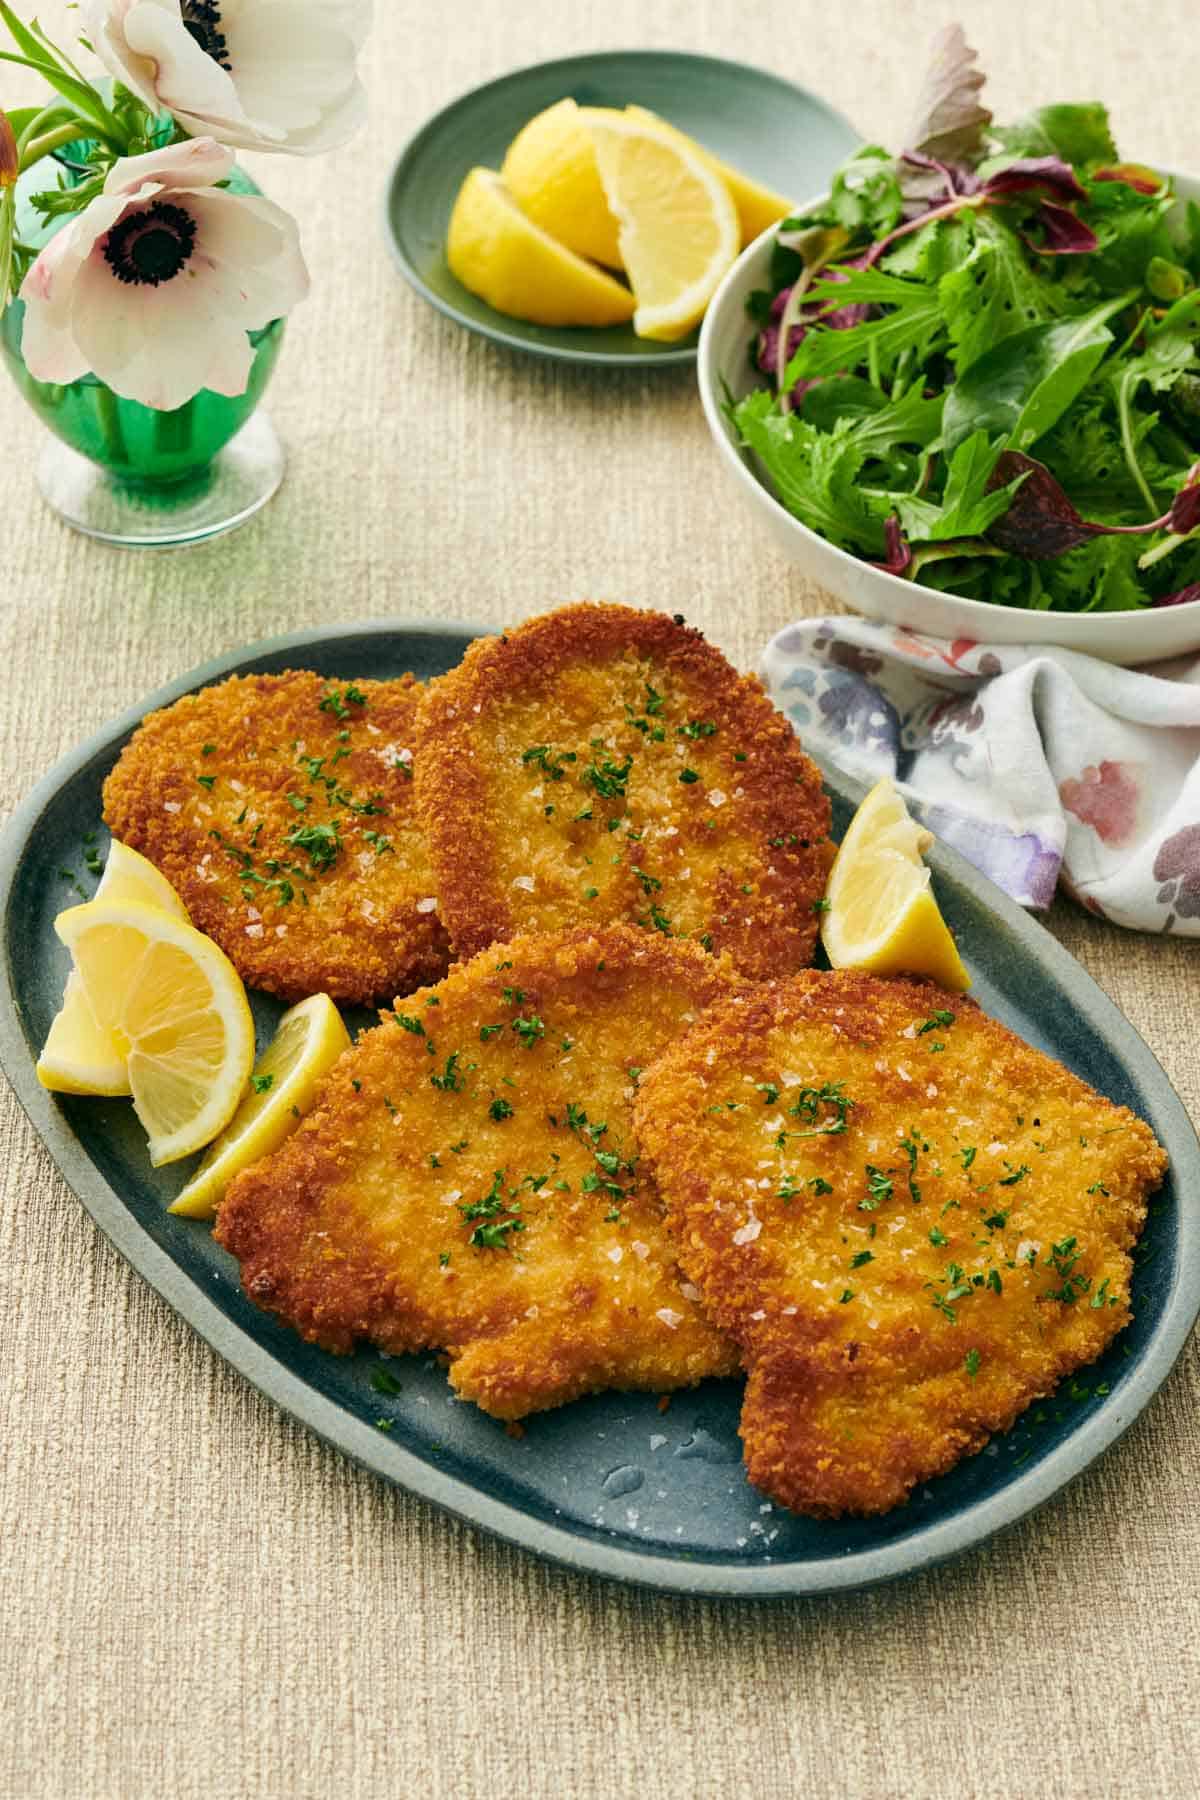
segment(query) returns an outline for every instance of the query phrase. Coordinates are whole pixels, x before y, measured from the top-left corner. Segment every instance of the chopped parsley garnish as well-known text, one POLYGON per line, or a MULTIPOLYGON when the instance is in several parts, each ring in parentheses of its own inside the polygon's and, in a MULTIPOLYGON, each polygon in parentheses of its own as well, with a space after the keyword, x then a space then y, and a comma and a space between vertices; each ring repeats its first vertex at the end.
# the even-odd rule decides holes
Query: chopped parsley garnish
POLYGON ((850 1261, 850 1267, 854 1269, 858 1268, 874 1260, 873 1252, 869 1250, 863 1250, 852 1257, 850 1261))
POLYGON ((511 1118, 514 1114, 514 1109, 506 1099, 499 1097, 491 1102, 488 1110, 491 1118, 498 1122, 511 1118))
POLYGON ((784 1173, 775 1197, 787 1202, 803 1191, 803 1184, 797 1184, 790 1174, 784 1173))
POLYGON ((1061 1286, 1044 1294, 1043 1298, 1055 1299, 1065 1304, 1073 1304, 1091 1285, 1090 1278, 1074 1271, 1074 1266, 1078 1261, 1081 1254, 1074 1236, 1052 1245, 1044 1266, 1051 1267, 1061 1280, 1061 1286))
POLYGON ((460 1053, 456 1051, 448 1055, 443 1072, 430 1075, 430 1084, 443 1091, 452 1092, 460 1091, 464 1084, 464 1079, 457 1069, 460 1053))
POLYGON ((285 839, 288 844, 307 853, 314 870, 321 871, 333 865, 341 848, 341 842, 336 824, 307 824, 297 828, 285 839))
POLYGON ((201 746, 201 755, 206 757, 214 753, 217 748, 217 744, 208 741, 201 746))
POLYGON ((946 1246, 949 1241, 939 1227, 935 1226, 929 1232, 929 1241, 933 1246, 938 1248, 946 1246))
POLYGON ((669 937, 673 935, 673 931, 670 919, 657 904, 652 902, 649 909, 649 917, 651 925, 662 934, 669 937))
POLYGON ((217 778, 214 776, 203 776, 196 776, 197 783, 207 790, 211 792, 215 784, 217 778))
POLYGON ((481 1026, 479 1032, 480 1041, 485 1043, 492 1037, 502 1032, 505 1027, 503 1022, 481 1026))
POLYGON ((974 1379, 979 1371, 981 1359, 979 1350, 973 1348, 967 1352, 964 1358, 964 1367, 969 1378, 974 1379))
POLYGON ((340 722, 351 716, 349 710, 351 706, 366 707, 368 703, 365 696, 358 687, 352 684, 346 687, 341 693, 336 689, 329 690, 317 705, 319 710, 333 715, 340 722))
POLYGON ((401 1394, 403 1390, 402 1386, 388 1369, 384 1367, 377 1367, 371 1371, 369 1379, 371 1388, 375 1391, 384 1395, 393 1396, 401 1394))
POLYGON ((977 1149, 973 1146, 961 1148, 960 1155, 962 1160, 964 1172, 970 1169, 977 1155, 977 1149))
POLYGON ((756 1091, 763 1093, 765 1105, 774 1105, 779 1099, 780 1089, 777 1083, 768 1081, 755 1084, 756 1091))
POLYGON ((984 1217, 983 1222, 986 1228, 991 1229, 1002 1229, 1006 1227, 1008 1219, 1008 1210, 998 1210, 984 1217))
POLYGON ((700 781, 700 775, 693 769, 687 767, 682 770, 678 777, 678 781, 682 784, 687 785, 691 785, 700 781))
POLYGON ((828 1195, 834 1192, 832 1185, 822 1177, 816 1176, 811 1178, 809 1183, 815 1195, 828 1195))
POLYGON ((250 1084, 253 1091, 259 1094, 268 1092, 274 1083, 274 1074, 268 1073, 266 1074, 253 1074, 250 1078, 250 1084))
POLYGON ((396 1010, 393 1014, 396 1023, 406 1031, 417 1036, 426 1036, 425 1027, 420 1019, 400 1012, 396 1010))
POLYGON ((526 1049, 531 1049, 536 1042, 544 1036, 545 1028, 544 1021, 535 1014, 528 1017, 520 1016, 512 1021, 511 1029, 519 1036, 521 1042, 526 1049))
POLYGON ((684 725, 677 727, 677 734, 692 740, 709 737, 715 734, 718 728, 715 722, 693 719, 684 725))
POLYGON ((854 1290, 846 1289, 840 1295, 839 1304, 845 1304, 849 1302, 854 1298, 854 1290))
MULTIPOLYGON (((998 1185, 1005 1186, 1014 1185, 1031 1172, 1029 1165, 1023 1163, 1005 1177, 1000 1179, 998 1185)), ((1011 1168, 1011 1164, 1005 1163, 1007 1167, 1011 1168)))
POLYGON ((824 1083, 821 1087, 806 1087, 801 1089, 789 1110, 790 1116, 806 1119, 815 1128, 789 1134, 801 1138, 825 1135, 840 1135, 847 1131, 847 1114, 855 1102, 844 1094, 844 1083, 824 1083), (831 1110, 834 1116, 821 1125, 815 1125, 823 1107, 831 1110))
POLYGON ((899 1140, 908 1158, 908 1185, 911 1198, 914 1204, 920 1204, 922 1196, 920 1188, 915 1179, 919 1147, 928 1150, 928 1144, 918 1145, 915 1137, 907 1136, 899 1140))
POLYGON ((633 763, 632 753, 627 755, 622 763, 617 763, 606 757, 602 763, 594 760, 582 773, 583 782, 590 785, 601 798, 625 797, 626 785, 633 763))
POLYGON ((439 1253, 439 1267, 444 1268, 450 1264, 452 1254, 448 1251, 443 1251, 439 1253))
POLYGON ((955 1014, 947 1009, 936 1010, 918 1027, 916 1035, 921 1036, 940 1028, 945 1028, 953 1024, 955 1020, 955 1014))
POLYGON ((894 1182, 892 1177, 874 1165, 866 1164, 865 1169, 867 1180, 867 1196, 859 1202, 859 1210, 870 1211, 876 1210, 880 1204, 893 1198, 894 1182))
POLYGON ((641 885, 644 893, 648 894, 662 889, 662 881, 650 875, 644 870, 637 866, 631 866, 631 872, 641 885))
POLYGON ((550 780, 557 781, 562 780, 565 773, 564 764, 577 762, 577 754, 573 752, 555 752, 552 745, 548 744, 530 746, 522 753, 521 760, 524 766, 535 766, 541 769, 550 780))

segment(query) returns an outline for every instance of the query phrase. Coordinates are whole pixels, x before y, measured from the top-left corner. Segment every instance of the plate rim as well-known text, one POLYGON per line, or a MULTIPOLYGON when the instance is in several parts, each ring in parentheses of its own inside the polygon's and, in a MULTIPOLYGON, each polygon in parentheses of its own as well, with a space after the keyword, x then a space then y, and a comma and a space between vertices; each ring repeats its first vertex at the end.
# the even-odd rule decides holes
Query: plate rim
MULTIPOLYGON (((950 847, 937 841, 929 856, 930 865, 982 901, 1071 988, 1077 1009, 1093 1027, 1098 1020, 1126 1069, 1143 1085, 1152 1084, 1168 1116, 1171 1158, 1179 1199, 1177 1272, 1154 1331, 1125 1381, 1041 1460, 994 1492, 894 1543, 807 1561, 747 1564, 625 1547, 542 1520, 389 1440, 315 1388, 223 1312, 193 1278, 151 1239, 81 1145, 37 1076, 23 1029, 8 954, 0 958, 0 1066, 59 1173, 112 1246, 211 1347, 258 1391, 359 1466, 518 1548, 577 1572, 697 1598, 780 1599, 854 1591, 925 1570, 980 1544, 1028 1516, 1089 1468, 1128 1429, 1157 1393, 1180 1355, 1200 1311, 1200 1143, 1182 1101, 1149 1046, 1099 985, 1057 939, 950 847)), ((67 783, 136 728, 145 714, 268 656, 405 634, 435 638, 495 635, 497 628, 457 619, 422 620, 397 617, 310 628, 261 639, 206 661, 150 693, 61 757, 18 805, 0 833, 0 919, 6 931, 13 887, 25 848, 42 814, 67 783)), ((824 766, 825 781, 851 799, 859 784, 824 766)))
MULTIPOLYGON (((850 121, 818 93, 761 66, 736 59, 671 48, 614 48, 580 53, 531 63, 481 82, 447 102, 421 124, 406 140, 391 166, 384 184, 381 205, 384 235, 391 257, 410 286, 442 315, 473 334, 521 353, 580 366, 655 370, 697 363, 699 344, 664 349, 654 354, 556 346, 525 339, 501 323, 494 325, 475 320, 430 287, 405 252, 392 221, 393 204, 403 188, 408 169, 425 142, 452 115, 486 95, 535 75, 582 67, 625 58, 647 62, 668 59, 746 72, 814 105, 834 122, 855 129, 850 121)), ((489 308, 501 322, 505 316, 489 308)))

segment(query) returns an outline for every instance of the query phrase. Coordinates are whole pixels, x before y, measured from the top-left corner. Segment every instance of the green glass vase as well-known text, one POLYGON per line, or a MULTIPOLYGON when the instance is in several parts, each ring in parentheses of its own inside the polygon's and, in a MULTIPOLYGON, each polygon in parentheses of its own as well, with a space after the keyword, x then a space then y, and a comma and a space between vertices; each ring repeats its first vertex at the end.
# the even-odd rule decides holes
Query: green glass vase
MULTIPOLYGON (((36 474, 44 496, 66 522, 89 535, 125 545, 176 546, 215 536, 245 521, 266 504, 280 485, 285 461, 276 435, 258 405, 281 348, 285 322, 279 318, 251 335, 254 356, 246 391, 232 398, 203 389, 181 408, 162 412, 120 396, 92 374, 62 385, 38 381, 27 371, 21 352, 24 306, 18 298, 0 315, 0 351, 25 401, 54 436, 40 457, 36 474)), ((83 168, 67 154, 26 171, 17 187, 17 237, 39 251, 68 220, 47 220, 30 204, 30 195, 80 180, 83 168)), ((228 186, 237 193, 261 192, 243 170, 235 169, 228 186)))

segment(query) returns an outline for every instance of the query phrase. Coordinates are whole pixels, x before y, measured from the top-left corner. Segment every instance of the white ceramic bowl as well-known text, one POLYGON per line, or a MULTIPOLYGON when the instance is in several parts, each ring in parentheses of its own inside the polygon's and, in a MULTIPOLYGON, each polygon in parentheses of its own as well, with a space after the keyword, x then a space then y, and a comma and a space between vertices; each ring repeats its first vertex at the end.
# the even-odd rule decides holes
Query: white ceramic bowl
MULTIPOLYGON (((789 513, 777 499, 753 457, 741 448, 721 408, 726 388, 739 400, 760 383, 750 364, 749 349, 754 329, 744 307, 749 294, 768 285, 773 229, 749 246, 729 271, 707 310, 698 347, 698 377, 705 417, 732 482, 787 556, 845 604, 872 618, 950 638, 1007 643, 1054 644, 1121 664, 1139 663, 1200 650, 1200 601, 1135 613, 1048 613, 977 601, 927 588, 880 570, 829 543, 789 513)), ((1200 200, 1200 180, 1175 176, 1180 198, 1200 200)), ((819 198, 802 211, 821 205, 819 198)))

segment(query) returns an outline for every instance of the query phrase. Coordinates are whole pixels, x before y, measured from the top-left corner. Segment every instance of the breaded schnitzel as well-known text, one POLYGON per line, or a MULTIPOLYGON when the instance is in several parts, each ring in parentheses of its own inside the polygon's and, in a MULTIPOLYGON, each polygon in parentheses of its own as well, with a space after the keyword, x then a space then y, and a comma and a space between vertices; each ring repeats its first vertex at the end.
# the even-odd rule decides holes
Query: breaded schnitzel
POLYGON ((740 970, 755 979, 800 967, 811 959, 817 924, 814 912, 832 857, 829 806, 815 768, 754 677, 741 677, 700 633, 662 614, 613 605, 579 604, 535 618, 500 638, 479 639, 458 668, 432 685, 418 720, 417 797, 435 871, 440 907, 458 953, 465 956, 512 934, 623 919, 668 936, 690 937, 730 955, 740 970))
POLYGON ((387 1001, 441 975, 448 963, 447 938, 436 912, 436 890, 413 804, 412 747, 420 685, 410 676, 390 682, 334 682, 307 671, 229 678, 146 718, 104 784, 104 819, 115 835, 148 857, 171 881, 195 923, 225 950, 247 983, 293 1001, 320 991, 347 1002, 387 1001))
POLYGON ((658 1179, 680 1258, 712 1317, 741 1347, 750 1371, 741 1428, 750 1480, 782 1504, 813 1516, 880 1513, 984 1443, 1063 1377, 1099 1356, 1129 1319, 1130 1253, 1167 1160, 1147 1126, 956 995, 919 982, 808 972, 722 1001, 645 1075, 635 1107, 639 1137, 658 1179))
POLYGON ((638 1159, 630 1106, 639 1071, 714 999, 741 986, 730 967, 698 949, 625 926, 522 938, 490 948, 365 1032, 326 1078, 313 1110, 278 1152, 235 1179, 218 1213, 216 1236, 239 1260, 249 1296, 325 1348, 346 1352, 364 1338, 390 1353, 444 1347, 454 1388, 498 1418, 513 1419, 607 1387, 666 1390, 737 1369, 737 1354, 703 1317, 677 1268, 655 1189, 638 1159))

